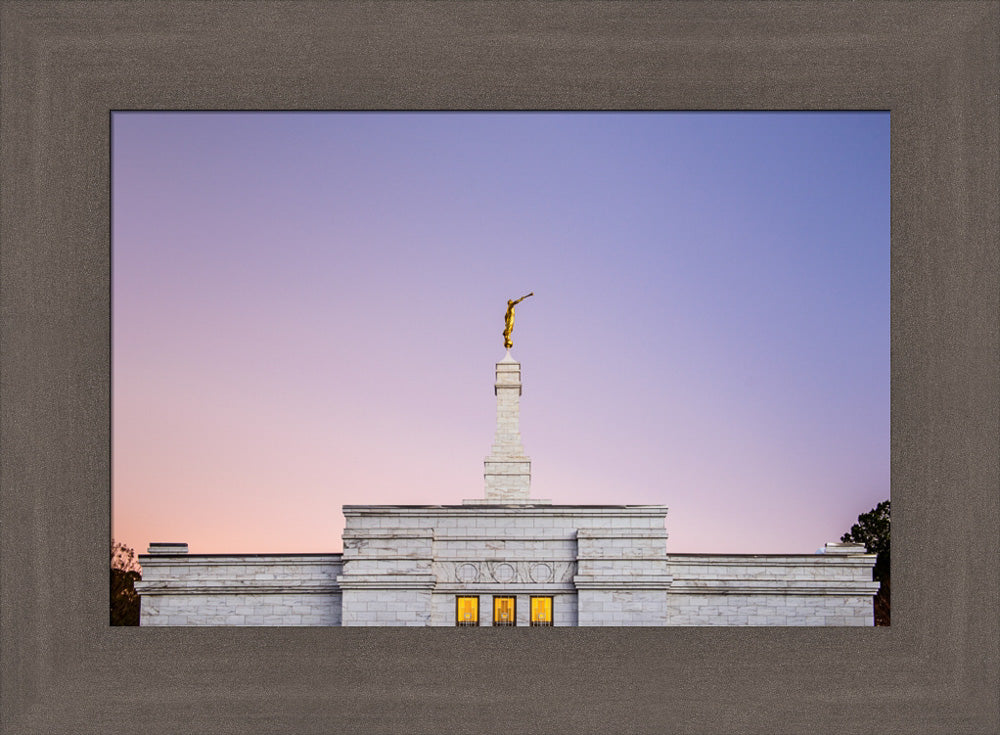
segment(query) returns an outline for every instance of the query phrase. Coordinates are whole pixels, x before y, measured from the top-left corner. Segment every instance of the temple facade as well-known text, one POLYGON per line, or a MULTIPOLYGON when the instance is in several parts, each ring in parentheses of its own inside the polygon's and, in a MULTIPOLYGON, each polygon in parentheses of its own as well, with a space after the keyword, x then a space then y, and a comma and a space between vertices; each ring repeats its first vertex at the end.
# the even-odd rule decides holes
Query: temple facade
POLYGON ((519 432, 519 400, 522 392, 521 367, 508 353, 496 366, 497 423, 493 444, 484 464, 484 495, 455 505, 346 505, 342 554, 189 554, 184 543, 153 543, 140 559, 144 578, 135 586, 141 597, 141 625, 510 626, 829 625, 873 625, 873 597, 879 585, 871 580, 875 556, 852 544, 829 543, 817 554, 760 555, 667 554, 666 505, 559 505, 531 497, 530 466, 519 432))

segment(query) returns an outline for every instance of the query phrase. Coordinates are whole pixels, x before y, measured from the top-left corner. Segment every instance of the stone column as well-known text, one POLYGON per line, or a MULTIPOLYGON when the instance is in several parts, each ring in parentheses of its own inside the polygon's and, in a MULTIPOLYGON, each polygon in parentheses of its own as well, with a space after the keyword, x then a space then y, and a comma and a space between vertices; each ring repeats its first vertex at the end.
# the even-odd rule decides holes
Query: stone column
POLYGON ((508 351, 502 361, 496 364, 495 394, 497 398, 497 420, 495 436, 491 451, 484 463, 485 497, 487 503, 513 503, 530 502, 530 460, 525 454, 519 430, 519 398, 521 394, 521 379, 520 364, 513 359, 508 351))

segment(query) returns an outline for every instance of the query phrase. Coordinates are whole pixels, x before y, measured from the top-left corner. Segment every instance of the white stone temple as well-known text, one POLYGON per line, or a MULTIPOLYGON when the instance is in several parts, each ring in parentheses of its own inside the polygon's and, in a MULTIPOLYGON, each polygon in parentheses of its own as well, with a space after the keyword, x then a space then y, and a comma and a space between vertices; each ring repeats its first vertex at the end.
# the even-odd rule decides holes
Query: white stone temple
POLYGON ((485 496, 455 505, 346 505, 343 554, 189 554, 184 543, 152 543, 140 560, 144 578, 135 585, 141 597, 141 625, 500 626, 619 626, 740 625, 873 626, 873 596, 880 586, 871 580, 875 556, 852 544, 829 543, 817 554, 667 554, 664 505, 558 505, 531 497, 530 462, 520 439, 521 366, 508 353, 496 366, 497 421, 494 442, 484 464, 485 496))

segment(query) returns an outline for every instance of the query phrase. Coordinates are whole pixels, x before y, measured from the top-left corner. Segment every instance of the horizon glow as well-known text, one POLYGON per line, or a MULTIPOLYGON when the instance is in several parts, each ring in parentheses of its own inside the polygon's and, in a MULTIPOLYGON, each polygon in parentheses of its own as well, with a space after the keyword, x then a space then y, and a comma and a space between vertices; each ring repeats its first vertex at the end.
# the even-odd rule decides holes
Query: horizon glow
POLYGON ((494 366, 501 358, 505 300, 536 294, 518 306, 511 355, 522 364, 521 434, 532 463, 532 496, 561 504, 667 504, 668 552, 812 553, 889 495, 889 113, 239 113, 115 112, 112 118, 112 536, 142 553, 152 541, 187 541, 192 553, 339 552, 344 504, 452 504, 483 496, 483 464, 495 427, 494 366))

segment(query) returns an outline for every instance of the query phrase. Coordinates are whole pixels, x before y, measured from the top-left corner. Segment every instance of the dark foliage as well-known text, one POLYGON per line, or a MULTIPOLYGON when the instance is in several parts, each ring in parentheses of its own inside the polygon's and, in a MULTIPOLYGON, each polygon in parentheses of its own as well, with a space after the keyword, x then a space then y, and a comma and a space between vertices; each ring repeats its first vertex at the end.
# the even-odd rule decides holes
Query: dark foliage
POLYGON ((140 599, 134 588, 134 582, 141 580, 141 568, 136 561, 134 551, 119 542, 112 541, 111 548, 110 591, 110 625, 139 625, 140 599))
POLYGON ((890 500, 879 503, 873 510, 858 516, 858 522, 852 526, 850 531, 841 537, 841 541, 864 544, 868 552, 878 554, 873 571, 873 580, 880 582, 880 588, 874 600, 874 609, 875 625, 890 625, 890 500))

